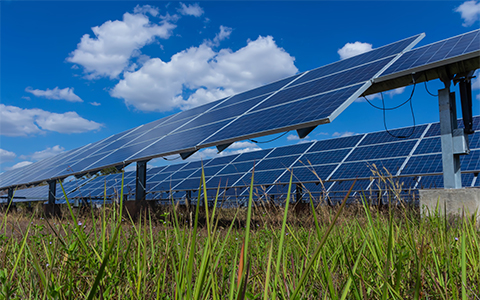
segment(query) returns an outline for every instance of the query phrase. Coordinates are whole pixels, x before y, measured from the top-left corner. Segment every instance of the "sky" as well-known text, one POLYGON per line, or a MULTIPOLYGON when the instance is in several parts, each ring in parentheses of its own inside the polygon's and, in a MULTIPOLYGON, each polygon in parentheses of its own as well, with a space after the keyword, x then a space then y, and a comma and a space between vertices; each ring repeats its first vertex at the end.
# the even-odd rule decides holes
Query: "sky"
MULTIPOLYGON (((317 1, 295 2, 216 1, 184 2, 148 1, 137 2, 123 1, 0 1, 0 172, 8 171, 187 109, 309 70, 424 32, 426 36, 417 47, 480 28, 480 0, 465 1, 317 1)), ((319 126, 302 141, 292 131, 272 142, 256 144, 250 141, 237 142, 219 155, 214 147, 202 150, 191 156, 192 160, 337 137, 384 130, 382 112, 375 109, 362 99, 358 99, 330 124, 319 126)), ((439 121, 437 98, 429 95, 422 84, 417 86, 413 99, 414 115, 417 124, 439 121)), ((394 128, 414 125, 409 106, 386 113, 387 127, 394 128)), ((412 86, 384 93, 387 106, 394 106, 408 99, 412 86)), ((480 80, 475 79, 473 85, 474 115, 480 114, 480 80)), ((181 162, 172 155, 173 162, 157 158, 149 162, 149 167, 181 162)), ((443 86, 440 80, 428 82, 428 89, 434 93, 443 86)), ((278 134, 255 139, 260 142, 272 140, 278 134)), ((378 97, 371 100, 377 104, 381 103, 378 97)))

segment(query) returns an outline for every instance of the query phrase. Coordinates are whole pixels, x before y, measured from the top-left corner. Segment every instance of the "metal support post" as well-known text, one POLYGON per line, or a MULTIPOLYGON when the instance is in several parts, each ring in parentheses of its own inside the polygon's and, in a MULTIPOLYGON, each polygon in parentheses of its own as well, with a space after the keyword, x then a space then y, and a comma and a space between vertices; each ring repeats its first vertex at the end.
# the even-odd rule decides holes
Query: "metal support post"
POLYGON ((55 205, 56 197, 56 180, 50 180, 52 181, 48 181, 49 188, 48 199, 48 204, 49 206, 53 206, 55 205))
POLYGON ((455 99, 455 93, 450 93, 450 89, 448 85, 446 85, 447 87, 438 91, 438 96, 440 116, 441 146, 442 144, 442 157, 443 171, 444 187, 457 189, 462 187, 461 178, 460 159, 460 155, 455 153, 455 143, 459 139, 454 139, 454 136, 458 134, 457 125, 457 119, 455 99))
POLYGON ((296 184, 296 203, 300 203, 302 200, 302 196, 303 192, 302 185, 300 184, 296 184))
POLYGON ((145 200, 146 196, 146 178, 147 164, 148 160, 144 160, 146 161, 139 161, 137 162, 136 175, 136 188, 135 199, 137 202, 143 200, 145 200))
POLYGON ((192 192, 191 190, 187 190, 186 193, 185 202, 185 206, 186 204, 187 210, 190 206, 191 202, 192 192))
POLYGON ((13 202, 14 190, 13 188, 9 188, 8 191, 7 207, 11 207, 15 204, 13 202))

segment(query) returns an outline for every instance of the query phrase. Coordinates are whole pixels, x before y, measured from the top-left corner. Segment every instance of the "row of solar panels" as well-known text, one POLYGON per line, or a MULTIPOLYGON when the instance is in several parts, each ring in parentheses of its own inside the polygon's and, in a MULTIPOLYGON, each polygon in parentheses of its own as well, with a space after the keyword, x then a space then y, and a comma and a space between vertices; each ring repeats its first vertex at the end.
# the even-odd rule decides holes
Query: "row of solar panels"
POLYGON ((461 61, 473 55, 477 57, 480 49, 479 38, 480 29, 408 52, 415 45, 423 38, 424 33, 371 51, 354 57, 330 64, 311 71, 304 72, 276 82, 195 108, 134 128, 80 148, 72 150, 22 168, 0 174, 0 189, 25 184, 37 184, 43 181, 91 172, 110 166, 123 166, 132 162, 170 154, 181 154, 186 157, 201 148, 215 145, 222 148, 235 141, 295 129, 304 129, 311 130, 316 125, 330 122, 359 96, 368 90, 375 78, 381 79, 383 74, 393 75, 409 69, 429 66, 443 62, 461 61))
MULTIPOLYGON (((360 179, 354 189, 360 191, 371 188, 376 189, 376 184, 369 178, 376 175, 371 170, 376 169, 385 176, 387 171, 403 183, 402 189, 443 187, 442 177, 435 174, 442 174, 441 148, 439 122, 389 131, 394 135, 407 135, 413 131, 411 135, 404 139, 396 139, 386 132, 377 132, 300 144, 219 157, 202 161, 183 163, 147 169, 147 199, 167 199, 173 195, 177 198, 185 197, 185 192, 198 190, 202 172, 205 174, 207 188, 215 190, 219 186, 229 189, 221 192, 229 196, 237 196, 246 195, 251 181, 251 175, 254 168, 254 186, 261 186, 265 193, 274 195, 286 193, 285 183, 289 182, 291 170, 294 176, 293 182, 305 184, 305 190, 315 193, 347 191, 353 179, 360 179)), ((64 187, 70 199, 77 198, 102 199, 105 193, 110 198, 119 194, 122 184, 122 173, 65 183, 64 187)), ((475 133, 469 136, 471 154, 462 156, 461 163, 462 174, 463 186, 479 186, 475 174, 480 171, 480 115, 473 118, 475 133)), ((16 191, 16 196, 28 199, 46 199, 48 192, 48 186, 34 188, 16 191)), ((124 173, 124 194, 135 195, 136 171, 124 173)), ((62 198, 63 193, 57 184, 57 197, 62 198)), ((463 126, 461 119, 458 126, 463 126)))

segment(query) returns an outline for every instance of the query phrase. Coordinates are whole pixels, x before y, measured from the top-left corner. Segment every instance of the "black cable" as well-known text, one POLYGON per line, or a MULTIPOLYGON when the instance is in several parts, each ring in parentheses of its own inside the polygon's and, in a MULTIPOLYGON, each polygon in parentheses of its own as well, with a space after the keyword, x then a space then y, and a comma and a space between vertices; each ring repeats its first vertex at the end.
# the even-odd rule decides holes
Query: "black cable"
POLYGON ((382 108, 379 107, 374 105, 364 96, 363 96, 366 101, 373 107, 377 109, 382 110, 383 114, 383 120, 385 131, 391 136, 395 138, 401 138, 403 139, 412 136, 415 131, 416 125, 416 123, 413 108, 412 99, 415 91, 416 85, 416 83, 414 79, 413 80, 414 84, 409 98, 404 102, 399 105, 396 106, 391 108, 385 108, 385 103, 383 95, 383 93, 380 93, 382 101, 382 108), (413 121, 413 125, 412 130, 410 134, 406 136, 402 136, 400 135, 398 136, 391 133, 388 129, 386 123, 386 111, 389 110, 393 110, 401 107, 407 103, 410 102, 410 107, 413 121))
POLYGON ((251 139, 248 140, 250 141, 257 144, 264 143, 268 143, 274 141, 287 134, 289 131, 286 132, 270 140, 266 141, 258 141, 251 139))
POLYGON ((428 79, 427 79, 425 74, 426 81, 424 81, 424 85, 426 90, 428 94, 434 97, 438 97, 438 93, 437 95, 431 93, 428 88, 427 85, 428 79))

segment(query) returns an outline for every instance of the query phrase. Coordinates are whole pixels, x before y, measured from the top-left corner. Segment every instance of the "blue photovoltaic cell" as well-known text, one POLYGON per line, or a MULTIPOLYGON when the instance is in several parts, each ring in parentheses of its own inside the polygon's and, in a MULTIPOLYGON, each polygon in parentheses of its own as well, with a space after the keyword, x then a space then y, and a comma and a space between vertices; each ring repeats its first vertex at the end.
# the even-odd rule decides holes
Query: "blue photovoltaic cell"
POLYGON ((255 108, 255 110, 259 110, 269 108, 273 106, 283 104, 303 98, 308 97, 338 89, 364 82, 370 79, 384 67, 387 63, 391 61, 391 58, 387 58, 367 65, 361 66, 353 70, 348 70, 325 77, 301 84, 294 85, 279 92, 274 95, 255 108))
POLYGON ((151 156, 158 155, 158 153, 167 153, 182 149, 187 149, 194 146, 224 126, 229 122, 227 121, 223 121, 215 123, 206 125, 206 126, 194 128, 189 130, 183 131, 169 135, 155 143, 149 146, 145 149, 128 158, 130 160, 137 160, 142 158, 151 156))
MULTIPOLYGON (((277 170, 273 170, 265 171, 254 172, 254 184, 261 184, 259 185, 269 184, 273 183, 284 171, 285 170, 278 169, 277 170)), ((243 182, 247 182, 250 186, 252 173, 246 173, 244 177, 242 179, 243 182)))
MULTIPOLYGON (((219 172, 225 166, 214 166, 210 167, 204 167, 204 175, 208 177, 208 176, 212 176, 219 172)), ((202 173, 202 169, 197 169, 192 175, 191 177, 193 178, 194 177, 200 178, 202 173)))
POLYGON ((364 135, 355 135, 355 136, 339 138, 332 139, 326 140, 318 141, 310 148, 308 152, 314 152, 326 150, 336 149, 347 148, 351 148, 355 146, 361 139, 364 135))
POLYGON ((194 117, 212 108, 220 103, 226 99, 224 98, 219 100, 199 106, 185 111, 183 111, 172 116, 169 120, 169 122, 174 122, 188 118, 194 117))
POLYGON ((267 96, 261 96, 248 101, 245 101, 227 106, 226 107, 223 105, 198 117, 182 127, 181 130, 185 130, 188 129, 223 120, 231 119, 240 115, 241 115, 251 108, 259 102, 263 100, 267 96))
POLYGON ((307 143, 302 143, 300 144, 282 147, 275 148, 272 153, 269 154, 268 158, 291 155, 300 154, 304 153, 312 144, 314 142, 305 142, 307 143))
POLYGON ((258 88, 238 94, 229 99, 222 104, 222 106, 225 106, 237 103, 256 97, 263 95, 269 94, 280 89, 288 84, 301 75, 302 74, 296 74, 296 75, 280 80, 258 88))
POLYGON ((299 161, 295 165, 295 167, 302 166, 319 165, 324 164, 328 164, 341 162, 350 151, 350 149, 343 149, 339 150, 334 150, 319 152, 312 153, 308 153, 302 156, 299 161))
POLYGON ((464 171, 473 171, 480 170, 480 150, 475 150, 477 151, 471 151, 469 155, 462 155, 460 161, 461 159, 461 170, 464 171))
POLYGON ((277 158, 266 159, 262 160, 259 164, 255 166, 255 171, 259 171, 273 169, 280 169, 284 170, 290 167, 293 163, 299 156, 300 155, 295 155, 291 156, 288 156, 277 158))
POLYGON ((197 171, 195 170, 185 170, 184 172, 183 168, 181 171, 178 171, 171 175, 172 180, 183 179, 187 178, 188 177, 197 171))
POLYGON ((469 146, 471 150, 476 149, 480 149, 480 132, 477 132, 469 136, 469 146))
POLYGON ((440 137, 435 137, 431 138, 423 138, 419 145, 416 149, 414 153, 414 155, 419 154, 436 153, 440 153, 441 151, 441 142, 440 137))
MULTIPOLYGON (((305 167, 297 167, 293 168, 293 182, 318 182, 320 177, 321 180, 325 180, 331 173, 335 169, 336 165, 321 165, 323 166, 305 167)), ((277 181, 280 183, 288 183, 290 180, 291 172, 287 172, 277 181)))
POLYGON ((295 82, 299 83, 321 77, 357 66, 390 56, 398 53, 402 51, 416 39, 420 36, 417 35, 389 45, 379 48, 373 50, 341 61, 318 68, 311 71, 300 79, 295 82))
POLYGON ((382 76, 388 75, 402 71, 411 69, 454 57, 471 52, 480 50, 479 34, 480 30, 478 30, 461 35, 445 40, 434 43, 409 51, 402 56, 383 73, 382 76))
MULTIPOLYGON (((207 188, 217 188, 220 183, 220 187, 231 186, 241 178, 244 174, 235 174, 231 175, 219 175, 211 177, 207 183, 207 188)), ((245 185, 241 183, 240 183, 239 185, 245 185)), ((245 184, 249 186, 249 183, 245 184)))
POLYGON ((240 155, 238 154, 233 154, 235 155, 231 155, 222 157, 218 157, 211 160, 208 165, 210 167, 220 165, 225 165, 231 162, 232 161, 236 161, 236 158, 240 155))
POLYGON ((200 186, 200 182, 201 182, 200 178, 195 178, 191 179, 186 179, 180 182, 175 186, 173 186, 173 182, 171 186, 175 188, 175 190, 198 190, 200 186))
MULTIPOLYGON (((353 179, 352 181, 348 180, 349 181, 336 181, 334 185, 329 189, 329 192, 334 191, 348 191, 354 183, 353 179)), ((371 180, 357 180, 354 185, 352 191, 366 191, 371 182, 371 180)))
POLYGON ((351 161, 364 160, 384 158, 391 157, 397 157, 406 156, 410 153, 414 146, 416 142, 414 139, 413 141, 397 142, 378 145, 369 146, 357 147, 347 159, 347 161, 351 161))
POLYGON ((243 135, 264 134, 268 131, 278 130, 324 120, 358 90, 366 81, 371 79, 400 52, 417 42, 420 35, 413 37, 379 48, 363 54, 331 64, 308 73, 302 73, 238 95, 211 103, 161 119, 116 136, 93 144, 83 148, 67 160, 60 160, 61 156, 54 157, 49 164, 32 166, 23 171, 30 170, 30 176, 0 176, 1 185, 32 182, 93 170, 98 170, 105 167, 143 159, 185 151, 191 151, 197 146, 221 142, 230 139, 241 139, 243 135), (242 116, 231 124, 231 119, 218 123, 219 119, 238 116, 254 106, 253 104, 262 103, 263 99, 268 99, 250 113, 242 116), (295 84, 297 87, 285 88, 288 84, 295 84), (356 83, 360 83, 353 87, 345 87, 356 83), (265 118, 274 114, 276 118, 265 118), (308 98, 293 103, 303 97, 308 98), (205 113, 212 109, 216 112, 205 113), (277 108, 270 106, 280 104, 277 108), (266 110, 261 109, 268 106, 266 110), (324 93, 316 96, 312 95, 324 93))
POLYGON ((254 162, 248 161, 250 162, 237 163, 233 163, 226 166, 222 171, 218 173, 219 175, 228 174, 242 173, 249 172, 254 166, 254 162))
POLYGON ((410 127, 398 129, 389 129, 390 134, 384 131, 373 133, 367 134, 365 138, 360 144, 361 145, 381 144, 391 142, 396 142, 400 139, 396 136, 402 136, 406 137, 401 140, 415 139, 419 138, 423 133, 427 125, 419 125, 412 130, 413 127, 410 127))
POLYGON ((243 153, 238 157, 234 160, 235 163, 249 161, 255 161, 257 162, 262 159, 270 152, 271 152, 271 149, 266 149, 268 150, 261 150, 244 153, 243 153))
POLYGON ((438 173, 442 173, 442 161, 441 154, 435 154, 431 155, 412 156, 407 163, 405 167, 402 172, 402 175, 411 174, 421 174, 438 173))
POLYGON ((254 111, 244 115, 215 134, 199 145, 206 144, 217 143, 221 141, 276 129, 284 128, 327 118, 336 109, 350 97, 354 92, 360 88, 362 84, 346 88, 317 96, 299 101, 269 108, 261 111, 254 111), (318 105, 323 102, 326 105, 318 105), (276 116, 272 119, 270 116, 276 116))
POLYGON ((392 159, 374 160, 366 162, 363 161, 359 162, 343 163, 335 172, 332 177, 332 179, 347 179, 364 178, 374 176, 374 171, 377 170, 382 173, 386 173, 385 168, 390 174, 395 175, 404 161, 405 161, 405 158, 396 158, 392 159))
MULTIPOLYGON (((436 175, 434 176, 422 176, 422 177, 417 187, 419 189, 429 189, 442 188, 444 187, 443 180, 443 176, 441 175, 436 175)), ((462 186, 465 187, 470 187, 473 179, 474 178, 474 174, 470 173, 471 174, 466 173, 468 174, 462 174, 462 186)))
MULTIPOLYGON (((438 136, 441 134, 440 131, 440 124, 438 123, 433 123, 428 131, 425 136, 426 137, 434 136, 438 136)), ((472 121, 472 129, 476 131, 480 130, 480 116, 474 116, 472 121)), ((461 119, 457 121, 458 127, 459 128, 464 128, 463 123, 461 119)))

